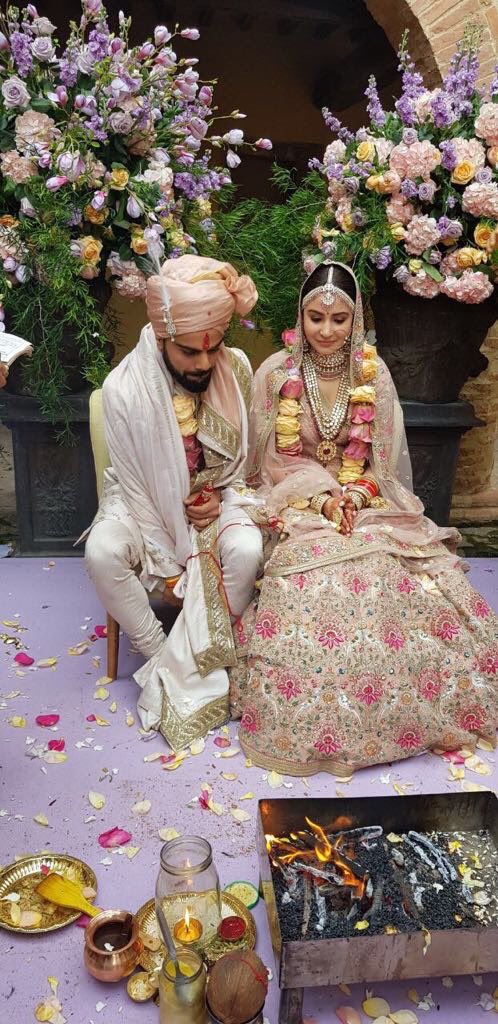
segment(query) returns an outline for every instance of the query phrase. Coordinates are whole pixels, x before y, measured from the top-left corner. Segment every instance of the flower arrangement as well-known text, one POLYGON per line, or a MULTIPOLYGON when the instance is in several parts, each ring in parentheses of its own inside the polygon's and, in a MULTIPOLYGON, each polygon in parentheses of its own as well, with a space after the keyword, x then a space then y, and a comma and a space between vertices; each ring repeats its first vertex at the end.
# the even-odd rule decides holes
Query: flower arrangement
MULTIPOLYGON (((0 170, 0 330, 7 315, 10 330, 35 341, 34 355, 26 371, 32 391, 42 399, 47 412, 54 417, 66 379, 58 357, 63 325, 75 331, 86 378, 94 385, 101 383, 107 369, 103 342, 102 317, 92 297, 91 282, 108 281, 127 299, 143 298, 151 265, 147 257, 149 241, 158 239, 167 258, 196 250, 194 236, 214 242, 215 224, 211 200, 231 182, 230 171, 240 163, 239 149, 247 144, 239 127, 215 135, 214 82, 201 83, 195 57, 177 57, 172 44, 198 40, 198 29, 156 26, 152 38, 134 47, 129 42, 131 20, 120 13, 117 31, 111 31, 102 0, 83 0, 80 24, 73 23, 65 48, 59 51, 55 26, 30 3, 21 10, 10 5, 0 19, 0 170), (212 153, 225 150, 223 165, 212 165, 212 153)), ((270 149, 269 139, 258 139, 251 148, 270 149)), ((227 116, 236 120, 245 117, 237 109, 227 116)))
POLYGON ((314 225, 313 238, 321 259, 331 257, 353 264, 364 295, 373 292, 376 271, 396 280, 409 294, 426 298, 444 295, 463 303, 481 303, 491 295, 498 277, 498 73, 491 85, 488 98, 477 86, 480 36, 477 26, 469 25, 440 88, 428 90, 411 62, 404 35, 399 50, 402 91, 393 111, 385 111, 380 103, 375 78, 371 77, 366 91, 370 124, 353 134, 325 108, 324 119, 337 138, 328 145, 322 161, 312 160, 312 168, 322 174, 327 182, 328 198, 314 225))
MULTIPOLYGON (((353 407, 348 435, 348 442, 343 451, 340 468, 336 478, 343 485, 351 484, 360 479, 370 458, 373 426, 375 415, 375 383, 377 372, 377 355, 375 347, 365 341, 361 358, 360 384, 351 391, 350 400, 353 407)), ((278 453, 293 457, 301 456, 303 448, 300 438, 300 417, 302 413, 300 402, 304 392, 304 383, 295 359, 296 333, 291 329, 286 329, 282 335, 282 340, 288 353, 284 366, 288 377, 280 388, 275 431, 275 442, 278 453)))

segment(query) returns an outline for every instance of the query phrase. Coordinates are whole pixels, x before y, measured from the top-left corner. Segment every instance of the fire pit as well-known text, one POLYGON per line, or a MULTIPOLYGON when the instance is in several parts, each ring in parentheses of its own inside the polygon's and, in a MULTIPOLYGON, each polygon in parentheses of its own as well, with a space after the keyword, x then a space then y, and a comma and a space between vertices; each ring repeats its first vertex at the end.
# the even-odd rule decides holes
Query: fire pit
POLYGON ((279 965, 281 995, 279 1024, 301 1024, 303 988, 335 984, 487 972, 498 969, 498 799, 490 792, 414 796, 340 799, 280 799, 260 801, 258 839, 261 879, 274 951, 279 965))

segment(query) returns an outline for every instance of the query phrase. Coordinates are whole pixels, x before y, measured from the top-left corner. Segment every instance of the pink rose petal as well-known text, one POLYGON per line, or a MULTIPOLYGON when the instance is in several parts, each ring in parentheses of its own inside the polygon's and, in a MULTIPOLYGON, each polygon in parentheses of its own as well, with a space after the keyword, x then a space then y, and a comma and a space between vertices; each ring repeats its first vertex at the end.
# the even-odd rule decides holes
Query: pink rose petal
POLYGON ((51 873, 51 869, 48 865, 42 864, 40 869, 42 874, 45 876, 51 873))
POLYGON ((231 745, 231 741, 227 738, 222 737, 218 735, 214 740, 215 745, 220 748, 226 748, 231 745))
POLYGON ((34 663, 34 659, 25 653, 21 651, 14 656, 14 661, 19 664, 26 667, 30 666, 34 663))
POLYGON ((99 835, 98 839, 99 845, 106 849, 113 848, 126 844, 131 840, 132 836, 129 832, 117 827, 115 827, 99 835))
POLYGON ((94 722, 96 721, 96 717, 93 713, 87 716, 86 717, 86 721, 90 722, 94 722))
POLYGON ((76 926, 83 929, 86 928, 91 919, 88 915, 82 913, 75 922, 76 926))
POLYGON ((57 714, 48 714, 46 715, 41 715, 37 716, 35 720, 37 725, 44 727, 50 727, 56 725, 59 721, 61 717, 57 714))
POLYGON ((444 760, 448 761, 452 764, 457 765, 461 765, 465 764, 465 758, 463 758, 459 751, 446 751, 441 755, 444 760))
POLYGON ((98 638, 107 638, 107 627, 104 625, 96 625, 94 630, 95 634, 98 638))
POLYGON ((175 753, 168 755, 160 755, 159 760, 161 764, 169 764, 176 760, 177 756, 175 753))
POLYGON ((200 795, 198 799, 200 806, 204 809, 209 809, 209 803, 210 795, 207 790, 202 790, 200 795))
POLYGON ((64 751, 65 747, 65 740, 61 738, 62 739, 53 739, 48 742, 48 749, 60 752, 64 751))

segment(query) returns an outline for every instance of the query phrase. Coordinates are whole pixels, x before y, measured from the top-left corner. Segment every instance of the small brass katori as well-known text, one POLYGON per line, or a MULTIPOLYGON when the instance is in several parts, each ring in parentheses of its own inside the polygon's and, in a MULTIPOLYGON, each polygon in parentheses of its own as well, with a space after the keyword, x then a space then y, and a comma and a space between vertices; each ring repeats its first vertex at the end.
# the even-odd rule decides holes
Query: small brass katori
POLYGON ((154 997, 158 991, 159 987, 158 974, 156 971, 152 972, 140 971, 131 976, 128 980, 127 985, 127 993, 132 1000, 138 1002, 144 1002, 148 1001, 154 997))

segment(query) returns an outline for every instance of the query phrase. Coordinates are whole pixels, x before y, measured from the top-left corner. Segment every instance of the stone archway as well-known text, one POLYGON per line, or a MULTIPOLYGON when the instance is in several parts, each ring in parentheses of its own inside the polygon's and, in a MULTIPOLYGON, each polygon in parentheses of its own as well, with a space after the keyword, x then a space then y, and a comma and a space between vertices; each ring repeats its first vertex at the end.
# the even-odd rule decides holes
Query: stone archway
MULTIPOLYGON (((498 61, 498 0, 395 0, 364 0, 366 6, 374 18, 383 29, 393 48, 397 49, 404 28, 410 29, 410 51, 418 67, 423 71, 427 84, 436 86, 445 72, 457 42, 461 38, 464 22, 469 19, 480 22, 483 30, 480 85, 489 85, 498 61)), ((489 361, 489 367, 475 380, 469 381, 463 390, 462 397, 472 402, 477 415, 486 425, 471 431, 463 437, 458 465, 452 514, 453 521, 475 523, 490 522, 498 518, 498 322, 488 334, 483 350, 489 361)))

